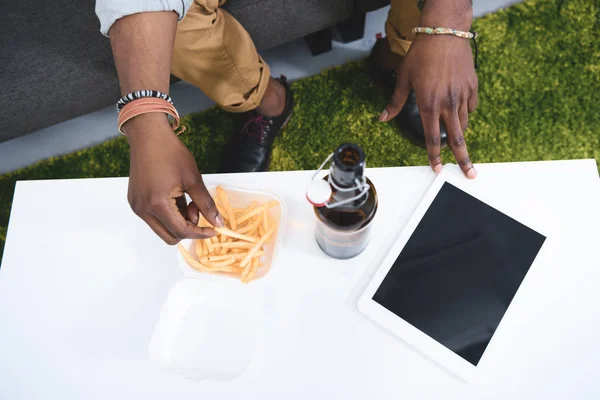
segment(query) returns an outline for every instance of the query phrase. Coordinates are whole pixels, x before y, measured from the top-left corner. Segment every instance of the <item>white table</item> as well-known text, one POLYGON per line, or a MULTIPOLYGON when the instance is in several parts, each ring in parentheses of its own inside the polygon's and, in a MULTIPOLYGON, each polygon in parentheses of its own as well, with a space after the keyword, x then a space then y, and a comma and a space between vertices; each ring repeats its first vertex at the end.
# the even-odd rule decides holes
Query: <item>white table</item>
POLYGON ((0 276, 0 399, 286 399, 328 398, 345 399, 415 399, 600 398, 600 260, 598 242, 600 223, 600 182, 594 160, 577 161, 479 165, 476 185, 484 185, 491 195, 514 194, 504 209, 517 218, 524 213, 546 212, 559 222, 564 236, 554 262, 531 271, 502 323, 513 328, 499 330, 480 365, 483 380, 476 384, 465 384, 401 341, 394 338, 356 311, 356 300, 435 176, 427 167, 371 169, 367 172, 379 191, 380 205, 371 244, 359 258, 342 262, 325 257, 313 240, 313 214, 302 193, 311 172, 205 176, 207 182, 252 185, 278 193, 288 205, 288 216, 277 264, 261 283, 269 300, 254 359, 244 374, 232 382, 195 381, 164 371, 148 361, 148 344, 168 292, 183 276, 176 263, 175 249, 164 245, 130 210, 126 200, 127 179, 107 179, 18 182, 0 276))

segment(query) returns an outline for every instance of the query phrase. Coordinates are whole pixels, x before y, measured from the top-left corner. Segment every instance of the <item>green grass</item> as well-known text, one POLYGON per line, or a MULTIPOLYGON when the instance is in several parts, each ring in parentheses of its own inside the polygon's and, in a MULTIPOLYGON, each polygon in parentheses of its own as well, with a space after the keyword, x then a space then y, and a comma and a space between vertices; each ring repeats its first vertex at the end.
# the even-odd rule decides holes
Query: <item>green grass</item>
MULTIPOLYGON (((479 108, 471 117, 467 139, 472 160, 477 163, 534 160, 589 158, 600 160, 600 18, 600 0, 532 0, 476 20, 474 28, 480 33, 479 108)), ((328 70, 317 76, 301 80, 293 85, 297 102, 295 113, 289 125, 274 146, 272 170, 314 169, 342 141, 351 141, 365 147, 369 166, 426 165, 426 154, 400 137, 392 124, 380 124, 376 118, 385 105, 385 100, 368 80, 364 63, 357 62, 328 70)), ((30 167, 0 177, 0 255, 3 250, 14 187, 16 180, 65 178, 126 176, 128 172, 128 149, 124 138, 119 138, 89 149, 44 161, 30 167)), ((192 150, 202 171, 206 173, 215 172, 219 155, 233 128, 233 122, 226 113, 217 108, 189 116, 185 120, 189 130, 181 138, 192 150)), ((453 161, 451 154, 446 149, 443 155, 445 162, 453 161)))

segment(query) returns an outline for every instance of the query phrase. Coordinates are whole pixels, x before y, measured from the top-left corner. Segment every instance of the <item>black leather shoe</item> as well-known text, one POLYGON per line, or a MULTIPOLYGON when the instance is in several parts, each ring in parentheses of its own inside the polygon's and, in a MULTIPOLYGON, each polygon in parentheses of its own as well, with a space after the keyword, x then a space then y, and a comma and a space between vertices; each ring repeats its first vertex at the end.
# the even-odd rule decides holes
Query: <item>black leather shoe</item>
POLYGON ((277 79, 285 87, 286 95, 286 101, 284 109, 281 115, 276 117, 268 117, 255 111, 247 113, 245 117, 245 122, 239 133, 235 135, 223 154, 219 172, 224 173, 251 172, 261 172, 269 170, 271 152, 274 139, 280 131, 282 131, 289 121, 293 111, 294 102, 292 93, 285 77, 281 76, 282 77, 277 79))
MULTIPOLYGON (((421 147, 426 148, 425 135, 414 91, 411 91, 401 112, 393 119, 400 129, 401 134, 413 143, 421 147)), ((383 89, 384 93, 387 98, 391 97, 396 83, 396 71, 380 67, 375 59, 375 51, 376 47, 382 45, 382 41, 388 39, 378 39, 367 61, 368 65, 369 75, 374 82, 383 89)), ((447 133, 444 124, 440 120, 440 138, 442 148, 447 145, 447 133)))

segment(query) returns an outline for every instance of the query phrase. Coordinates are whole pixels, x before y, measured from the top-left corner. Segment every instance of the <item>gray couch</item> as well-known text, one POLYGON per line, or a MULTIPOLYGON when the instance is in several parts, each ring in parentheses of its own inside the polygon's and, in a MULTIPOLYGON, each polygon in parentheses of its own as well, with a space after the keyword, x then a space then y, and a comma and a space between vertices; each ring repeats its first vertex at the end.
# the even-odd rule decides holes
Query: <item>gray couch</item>
MULTIPOLYGON (((0 142, 23 135, 77 116, 85 114, 113 104, 120 95, 108 39, 99 34, 99 23, 94 11, 95 0, 33 0, 4 2, 0 16, 0 142)), ((314 54, 327 50, 331 35, 331 27, 337 26, 348 40, 359 39, 365 12, 386 4, 387 0, 229 0, 225 7, 247 28, 260 51, 306 36, 314 54)))

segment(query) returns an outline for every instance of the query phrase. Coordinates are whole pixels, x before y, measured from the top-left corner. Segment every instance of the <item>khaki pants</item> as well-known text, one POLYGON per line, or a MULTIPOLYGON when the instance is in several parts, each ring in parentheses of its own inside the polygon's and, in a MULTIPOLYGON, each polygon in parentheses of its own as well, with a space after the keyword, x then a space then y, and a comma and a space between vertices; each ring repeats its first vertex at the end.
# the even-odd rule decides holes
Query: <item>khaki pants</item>
MULTIPOLYGON (((250 111, 259 105, 269 83, 270 73, 269 67, 260 56, 248 33, 230 14, 220 8, 227 0, 196 0, 184 18, 179 24, 175 41, 171 71, 177 77, 195 85, 226 111, 235 112, 250 111)), ((420 16, 416 0, 391 0, 391 7, 386 24, 386 35, 392 50, 399 55, 405 55, 414 37, 412 28, 418 26, 420 16)))

